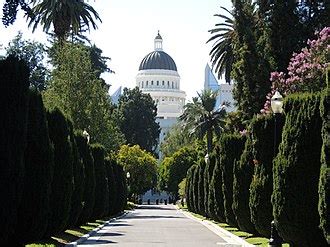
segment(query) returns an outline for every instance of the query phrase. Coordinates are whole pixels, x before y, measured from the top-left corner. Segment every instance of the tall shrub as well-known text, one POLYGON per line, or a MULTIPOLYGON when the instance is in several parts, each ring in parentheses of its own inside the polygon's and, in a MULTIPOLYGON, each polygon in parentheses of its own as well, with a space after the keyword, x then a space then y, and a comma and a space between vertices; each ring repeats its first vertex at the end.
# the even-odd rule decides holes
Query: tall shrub
POLYGON ((56 108, 47 112, 47 116, 49 131, 49 136, 54 146, 54 172, 51 186, 52 188, 51 192, 50 205, 51 205, 50 216, 47 231, 48 236, 58 233, 64 230, 67 226, 71 207, 71 200, 73 189, 73 170, 72 165, 73 161, 72 150, 72 145, 70 139, 70 135, 66 117, 63 114, 58 108, 56 108))
POLYGON ((188 169, 186 177, 186 192, 185 190, 186 198, 186 202, 188 210, 192 212, 193 211, 194 211, 193 207, 192 198, 192 181, 193 171, 195 168, 194 164, 193 166, 192 166, 188 169))
POLYGON ((83 207, 83 200, 85 180, 84 165, 81 157, 79 152, 76 140, 76 134, 74 133, 73 126, 71 122, 69 122, 70 139, 72 143, 73 165, 73 175, 74 189, 71 201, 71 208, 69 220, 69 226, 76 226, 77 224, 78 219, 82 211, 83 207))
POLYGON ((195 211, 193 212, 198 213, 199 213, 199 184, 198 182, 199 180, 200 166, 197 162, 196 164, 196 168, 194 169, 193 178, 192 185, 193 183, 193 203, 195 211))
POLYGON ((110 216, 115 214, 115 206, 117 199, 117 184, 114 172, 114 169, 113 164, 114 160, 109 157, 105 159, 105 166, 107 174, 108 181, 109 195, 108 193, 109 200, 109 204, 108 215, 110 216))
POLYGON ((103 146, 99 144, 92 144, 91 149, 94 161, 95 179, 95 202, 93 210, 92 216, 94 219, 98 219, 104 216, 105 215, 109 205, 109 200, 108 193, 109 195, 109 190, 106 171, 104 161, 104 154, 105 150, 103 146))
POLYGON ((198 211, 200 215, 206 216, 206 214, 204 204, 205 197, 204 194, 204 175, 205 165, 206 167, 205 161, 201 158, 197 161, 199 166, 198 175, 198 197, 197 201, 198 205, 198 211))
POLYGON ((214 193, 216 180, 213 177, 214 169, 217 157, 217 155, 216 151, 213 151, 209 157, 209 161, 206 167, 204 174, 204 185, 205 191, 204 189, 205 196, 205 200, 204 204, 206 211, 208 217, 214 218, 215 214, 214 210, 215 200, 214 193))
POLYGON ((273 177, 274 181, 274 189, 272 197, 273 208, 273 212, 277 228, 281 237, 292 245, 301 247, 314 246, 326 246, 326 242, 321 230, 319 229, 318 198, 318 184, 320 172, 320 160, 322 141, 321 132, 322 122, 319 111, 320 101, 320 94, 302 94, 300 95, 293 95, 286 98, 284 106, 286 115, 286 120, 283 128, 282 141, 279 147, 279 152, 275 160, 274 173, 273 177))
POLYGON ((78 225, 82 225, 91 219, 95 201, 95 181, 94 160, 90 148, 85 137, 80 133, 75 136, 79 153, 82 159, 84 166, 85 179, 84 183, 83 202, 83 208, 79 216, 77 223, 78 225))
POLYGON ((118 213, 123 211, 126 205, 127 201, 127 188, 126 177, 122 166, 118 164, 115 164, 114 167, 114 174, 117 181, 117 192, 116 190, 117 195, 116 197, 115 212, 118 213))
POLYGON ((220 160, 222 177, 218 179, 222 181, 222 186, 223 200, 223 204, 225 221, 229 224, 233 226, 237 226, 237 222, 234 215, 232 207, 233 203, 233 168, 235 163, 239 160, 244 148, 244 146, 246 139, 244 136, 236 134, 224 134, 220 139, 220 154, 219 152, 220 160))
POLYGON ((213 195, 214 197, 214 217, 217 221, 222 222, 224 222, 225 218, 224 217, 224 199, 222 191, 222 186, 223 182, 222 178, 220 156, 220 150, 216 149, 218 158, 217 156, 215 159, 215 165, 212 176, 212 180, 214 183, 213 195))
POLYGON ((273 190, 273 161, 274 155, 276 155, 281 138, 281 134, 283 126, 283 116, 264 115, 266 116, 256 117, 252 120, 251 127, 252 146, 254 163, 254 172, 250 188, 250 195, 249 204, 251 216, 251 220, 257 231, 261 235, 269 238, 271 233, 271 221, 273 220, 271 198, 273 190), (276 129, 276 140, 275 137, 275 127, 276 129), (276 122, 274 121, 276 116, 276 122))
POLYGON ((319 208, 320 222, 320 226, 323 231, 324 235, 327 240, 328 244, 330 244, 330 214, 329 209, 330 187, 330 153, 329 149, 330 145, 330 110, 329 112, 330 106, 330 101, 329 97, 330 93, 328 88, 322 98, 320 109, 321 115, 323 120, 322 133, 322 137, 323 141, 321 159, 321 166, 319 186, 319 208))
POLYGON ((26 144, 26 129, 27 121, 28 101, 29 71, 27 66, 24 62, 13 57, 9 57, 4 60, 0 60, 0 90, 1 94, 0 101, 0 109, 1 113, 0 124, 0 164, 1 168, 0 175, 0 190, 1 198, 0 217, 1 221, 0 228, 0 243, 6 244, 9 236, 13 233, 15 224, 17 220, 17 208, 20 202, 22 191, 22 186, 24 170, 24 165, 23 161, 24 155, 24 151, 26 144))
POLYGON ((240 229, 251 233, 255 233, 255 229, 253 223, 251 222, 251 218, 249 206, 249 197, 250 191, 249 191, 253 173, 254 166, 253 162, 253 158, 252 141, 251 135, 248 135, 245 145, 244 150, 239 160, 234 163, 233 174, 233 203, 232 208, 238 225, 240 229))
POLYGON ((17 220, 15 229, 15 233, 12 237, 12 241, 17 241, 18 244, 22 244, 39 240, 43 238, 48 225, 50 205, 51 186, 53 173, 53 147, 49 137, 47 120, 41 96, 37 91, 31 90, 29 94, 29 105, 27 131, 27 144, 24 155, 25 171, 22 200, 18 208, 17 220))

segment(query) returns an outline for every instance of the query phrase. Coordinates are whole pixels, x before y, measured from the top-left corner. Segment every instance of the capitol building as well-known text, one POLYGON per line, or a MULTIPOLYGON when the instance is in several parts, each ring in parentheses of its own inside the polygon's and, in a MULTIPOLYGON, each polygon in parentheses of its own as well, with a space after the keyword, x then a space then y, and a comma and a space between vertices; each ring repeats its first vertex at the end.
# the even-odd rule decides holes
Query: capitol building
POLYGON ((139 67, 139 71, 136 77, 136 84, 142 92, 151 96, 157 105, 157 122, 159 123, 161 130, 159 138, 159 144, 163 141, 171 126, 176 123, 178 118, 183 112, 183 107, 185 104, 185 99, 186 95, 184 91, 180 90, 180 76, 178 72, 176 64, 170 55, 163 51, 163 40, 158 31, 158 35, 154 38, 154 50, 145 56, 142 60, 139 67))

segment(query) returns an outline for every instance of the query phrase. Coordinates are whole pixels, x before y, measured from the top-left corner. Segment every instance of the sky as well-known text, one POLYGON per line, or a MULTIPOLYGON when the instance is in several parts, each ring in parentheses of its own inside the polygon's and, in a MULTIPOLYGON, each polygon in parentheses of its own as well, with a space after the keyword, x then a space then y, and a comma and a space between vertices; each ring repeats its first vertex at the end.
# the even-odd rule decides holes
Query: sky
MULTIPOLYGON (((220 20, 219 16, 214 18, 214 14, 224 13, 220 6, 231 9, 231 0, 225 0, 112 0, 91 0, 87 3, 92 5, 102 19, 102 23, 98 22, 98 30, 92 30, 87 36, 95 45, 103 50, 103 55, 112 58, 108 65, 116 74, 106 74, 102 76, 110 86, 110 95, 121 86, 131 88, 136 86, 135 78, 140 64, 145 55, 154 50, 154 40, 159 30, 163 40, 163 50, 173 58, 177 66, 181 79, 180 89, 186 92, 188 100, 197 95, 196 92, 202 90, 204 82, 204 70, 209 59, 209 54, 212 44, 205 44, 211 36, 208 30, 212 29, 220 20)), ((0 46, 6 47, 9 41, 13 39, 19 30, 23 32, 23 38, 47 43, 47 37, 40 28, 33 33, 28 27, 21 10, 16 21, 12 26, 5 28, 0 22, 0 46)), ((2 7, 5 0, 0 0, 0 7, 2 7)), ((0 55, 5 52, 0 50, 0 55)), ((224 79, 219 81, 224 84, 224 79)))

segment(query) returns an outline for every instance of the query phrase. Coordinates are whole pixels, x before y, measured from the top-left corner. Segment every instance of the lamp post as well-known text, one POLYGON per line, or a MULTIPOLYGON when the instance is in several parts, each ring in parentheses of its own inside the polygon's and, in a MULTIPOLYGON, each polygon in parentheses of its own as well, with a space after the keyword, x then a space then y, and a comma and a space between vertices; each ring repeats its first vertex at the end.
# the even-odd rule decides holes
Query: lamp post
POLYGON ((128 171, 126 174, 127 182, 127 186, 128 184, 127 188, 128 186, 128 199, 130 199, 130 174, 128 171))
MULTIPOLYGON (((277 91, 276 91, 271 99, 271 107, 274 114, 274 144, 273 155, 274 159, 276 155, 277 139, 277 119, 279 116, 283 111, 283 98, 281 94, 277 91)), ((276 228, 275 221, 274 219, 271 223, 271 237, 269 241, 269 246, 272 247, 278 247, 282 246, 283 239, 282 241, 282 239, 279 235, 276 228)))

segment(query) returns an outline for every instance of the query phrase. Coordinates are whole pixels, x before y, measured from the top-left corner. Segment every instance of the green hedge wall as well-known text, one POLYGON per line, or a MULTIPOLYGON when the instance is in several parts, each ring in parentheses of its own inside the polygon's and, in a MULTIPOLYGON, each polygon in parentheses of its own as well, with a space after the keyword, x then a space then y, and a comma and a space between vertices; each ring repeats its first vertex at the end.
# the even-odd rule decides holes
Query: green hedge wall
POLYGON ((116 214, 115 210, 115 206, 117 199, 116 200, 117 194, 117 185, 115 177, 113 165, 113 160, 109 157, 105 159, 105 165, 108 181, 107 179, 109 191, 108 198, 109 196, 109 202, 108 215, 111 216, 116 214))
POLYGON ((86 139, 81 132, 75 137, 79 153, 83 161, 85 178, 84 184, 83 201, 83 207, 78 219, 77 224, 81 225, 85 223, 90 220, 92 215, 95 201, 95 181, 94 160, 91 151, 86 139))
POLYGON ((204 194, 204 172, 206 164, 205 163, 204 159, 200 158, 199 159, 197 162, 199 167, 198 172, 198 200, 197 198, 198 210, 199 214, 206 216, 206 214, 204 204, 205 197, 204 194))
POLYGON ((209 164, 207 164, 205 169, 204 176, 204 184, 205 202, 204 204, 206 211, 207 216, 213 218, 215 217, 215 198, 214 194, 215 186, 216 181, 213 176, 217 155, 216 151, 214 151, 210 154, 209 159, 209 164))
POLYGON ((17 209, 21 199, 24 168, 23 160, 26 143, 26 130, 28 106, 29 70, 25 62, 13 57, 9 57, 4 60, 0 60, 0 94, 0 110, 1 114, 0 123, 0 162, 1 166, 0 175, 0 190, 1 198, 0 217, 1 221, 0 228, 0 243, 7 245, 8 237, 12 235, 14 231, 14 226, 17 220, 17 209))
POLYGON ((193 178, 194 170, 196 167, 197 166, 193 165, 188 169, 186 177, 187 178, 186 183, 186 199, 187 207, 189 211, 193 212, 195 211, 194 207, 193 198, 193 178))
POLYGON ((279 147, 279 152, 275 160, 274 171, 274 189, 272 197, 273 211, 277 228, 281 237, 292 245, 301 247, 314 246, 326 246, 326 241, 319 227, 318 200, 318 186, 320 171, 320 159, 322 142, 321 133, 322 122, 319 109, 320 103, 320 95, 315 94, 291 95, 285 99, 284 110, 286 114, 286 119, 282 135, 282 141, 279 147))
POLYGON ((122 166, 116 163, 115 165, 114 163, 114 173, 117 184, 117 194, 115 208, 115 212, 118 213, 123 211, 127 203, 127 186, 125 173, 122 166))
POLYGON ((256 117, 252 120, 251 124, 252 150, 254 150, 253 157, 255 166, 254 167, 254 172, 252 181, 250 187, 250 195, 249 204, 251 216, 251 220, 255 227, 258 233, 265 237, 269 238, 271 233, 271 223, 273 219, 272 210, 271 197, 273 190, 273 162, 274 154, 277 154, 278 150, 278 146, 280 142, 284 119, 283 115, 266 115, 256 117), (274 131, 276 126, 276 132, 274 131), (276 134, 276 140, 274 139, 276 134))
POLYGON ((193 203, 195 211, 193 212, 198 213, 199 213, 199 186, 198 182, 199 180, 200 166, 197 162, 196 164, 196 168, 194 169, 193 178, 193 203))
POLYGON ((222 177, 218 180, 222 180, 222 184, 218 185, 222 188, 223 199, 224 215, 225 221, 229 224, 233 226, 237 226, 237 222, 232 208, 233 202, 233 168, 235 163, 239 160, 244 148, 244 146, 246 139, 245 137, 237 134, 224 134, 220 139, 220 154, 219 152, 221 167, 220 165, 222 177))
POLYGON ((322 137, 323 141, 321 159, 321 166, 319 186, 319 206, 320 222, 320 226, 323 231, 325 237, 326 237, 328 244, 330 244, 330 214, 329 210, 330 186, 330 129, 330 92, 329 87, 322 97, 320 109, 321 115, 323 120, 322 133, 322 137))
POLYGON ((221 169, 221 165, 220 161, 221 157, 220 150, 218 150, 217 155, 215 159, 215 166, 213 170, 212 179, 214 182, 214 188, 213 192, 214 200, 214 217, 217 221, 221 222, 225 222, 224 211, 224 201, 222 190, 222 185, 223 183, 221 169))
POLYGON ((54 167, 53 158, 53 147, 50 140, 48 132, 48 127, 45 110, 43 104, 41 94, 34 90, 29 92, 29 105, 27 129, 27 144, 24 155, 25 171, 23 191, 22 199, 18 211, 18 218, 15 229, 15 234, 11 237, 12 241, 17 241, 17 244, 22 244, 42 239, 47 228, 49 217, 52 176, 54 167))
POLYGON ((250 194, 249 190, 252 179, 253 171, 254 168, 253 159, 252 140, 250 135, 248 135, 245 145, 244 150, 239 160, 234 163, 233 174, 233 203, 232 208, 236 218, 237 223, 240 229, 247 232, 254 233, 256 232, 253 223, 251 222, 251 218, 249 206, 249 200, 250 194))
POLYGON ((54 146, 54 169, 53 178, 51 186, 52 188, 50 202, 51 208, 50 213, 50 217, 47 230, 48 236, 58 233, 66 229, 68 222, 71 204, 71 200, 73 189, 73 171, 72 162, 73 164, 72 146, 69 135, 69 130, 66 117, 63 114, 59 109, 56 108, 47 112, 47 116, 49 131, 49 136, 54 146))

